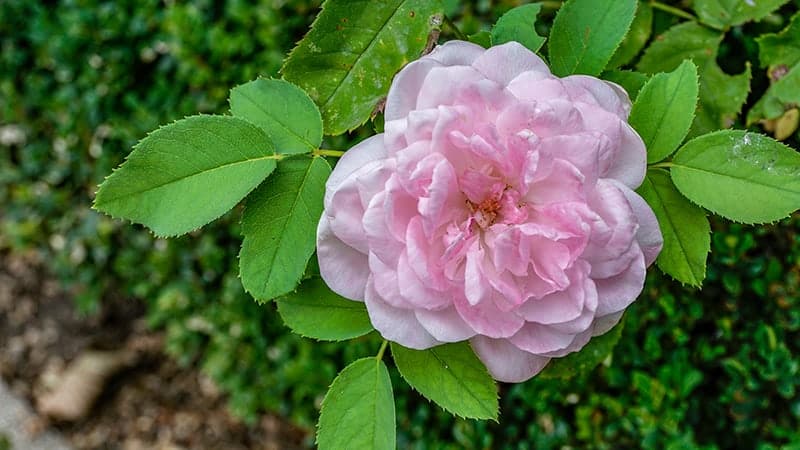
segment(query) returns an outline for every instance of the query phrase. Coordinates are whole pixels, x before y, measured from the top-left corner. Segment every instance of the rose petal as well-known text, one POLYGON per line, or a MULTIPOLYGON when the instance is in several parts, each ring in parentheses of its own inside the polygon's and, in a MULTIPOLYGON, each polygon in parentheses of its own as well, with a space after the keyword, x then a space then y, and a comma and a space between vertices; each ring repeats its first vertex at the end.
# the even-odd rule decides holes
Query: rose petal
POLYGON ((657 219, 654 213, 647 203, 636 193, 626 186, 614 180, 610 180, 625 196, 638 220, 639 227, 636 233, 636 239, 645 256, 645 263, 648 267, 655 261, 663 246, 663 239, 657 219))
POLYGON ((505 86, 516 77, 523 72, 532 71, 549 74, 550 72, 546 64, 534 53, 516 41, 511 41, 507 43, 489 48, 472 63, 472 66, 488 78, 493 81, 505 86))
POLYGON ((604 334, 609 331, 618 324, 624 313, 624 310, 619 312, 596 318, 593 326, 592 335, 597 336, 604 334))
POLYGON ((497 338, 507 338, 515 334, 526 323, 520 316, 513 312, 504 312, 498 308, 492 298, 490 298, 475 305, 471 305, 463 296, 455 296, 454 303, 457 311, 462 319, 473 329, 479 334, 490 337, 497 338))
POLYGON ((576 101, 595 104, 610 112, 615 113, 621 120, 627 120, 631 107, 631 103, 626 91, 615 84, 606 82, 593 77, 582 75, 573 75, 564 78, 561 80, 567 91, 570 98, 576 101))
POLYGON ((476 335, 476 332, 464 322, 453 306, 442 310, 432 311, 421 309, 415 310, 415 314, 421 325, 436 339, 442 342, 458 342, 466 340, 476 335))
POLYGON ((387 153, 383 143, 383 135, 379 134, 366 139, 350 149, 340 158, 326 183, 326 188, 324 202, 326 211, 329 207, 330 199, 336 191, 341 183, 348 178, 355 172, 371 162, 382 159, 387 157, 387 153))
POLYGON ((512 344, 525 351, 536 354, 544 354, 564 349, 568 347, 574 340, 576 334, 570 333, 563 333, 556 330, 553 327, 532 322, 528 322, 516 333, 509 340, 512 344))
POLYGON ((420 350, 442 344, 431 336, 416 318, 413 310, 394 307, 385 302, 375 289, 371 275, 366 284, 365 301, 370 320, 375 329, 380 333, 383 338, 397 343, 405 347, 420 350))
POLYGON ((404 118, 411 111, 417 109, 417 102, 418 94, 424 81, 428 74, 433 68, 442 66, 442 64, 432 58, 421 58, 405 66, 393 79, 386 101, 384 117, 386 122, 404 118))
POLYGON ((493 378, 501 382, 518 383, 528 380, 540 372, 549 362, 550 358, 534 355, 518 348, 504 339, 493 339, 481 336, 471 338, 470 343, 476 354, 486 366, 493 378))
POLYGON ((646 273, 646 268, 643 254, 638 248, 638 244, 634 244, 635 248, 638 252, 638 256, 631 261, 628 267, 619 274, 608 278, 594 279, 598 294, 598 299, 597 316, 603 316, 621 311, 631 304, 636 299, 643 289, 646 273))
POLYGON ((446 66, 466 65, 470 65, 481 55, 487 50, 482 47, 469 42, 464 41, 452 40, 444 43, 435 47, 431 53, 424 58, 432 59, 446 66))
POLYGON ((359 301, 363 300, 367 279, 370 273, 367 256, 342 242, 331 230, 327 217, 323 215, 318 226, 317 235, 317 255, 322 278, 333 291, 346 298, 359 301))

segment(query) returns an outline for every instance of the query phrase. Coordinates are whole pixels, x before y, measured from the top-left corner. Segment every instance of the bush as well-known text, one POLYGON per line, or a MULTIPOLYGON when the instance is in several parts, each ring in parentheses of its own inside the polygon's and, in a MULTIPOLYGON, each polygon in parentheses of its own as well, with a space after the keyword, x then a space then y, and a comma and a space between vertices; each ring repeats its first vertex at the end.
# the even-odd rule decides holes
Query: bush
MULTIPOLYGON (((0 115, 0 250, 41 252, 51 263, 51 270, 71 287, 79 307, 87 313, 96 310, 103 296, 114 293, 148 301, 150 324, 166 330, 168 351, 185 364, 197 363, 229 393, 232 411, 253 421, 264 410, 275 410, 311 428, 326 388, 344 362, 376 352, 380 341, 371 335, 345 345, 315 343, 290 334, 281 324, 272 304, 258 305, 243 292, 237 274, 238 224, 228 216, 199 233, 173 240, 156 239, 141 228, 113 221, 88 209, 98 182, 120 163, 135 142, 158 125, 197 112, 224 112, 229 88, 259 76, 274 76, 285 54, 308 27, 319 1, 227 1, 223 2, 87 1, 35 2, 12 0, 0 3, 0 115)), ((612 358, 590 374, 566 381, 539 377, 525 384, 503 387, 500 424, 454 419, 406 388, 394 371, 400 448, 627 448, 788 448, 800 445, 799 347, 800 216, 772 226, 715 225, 707 282, 702 291, 679 287, 656 272, 651 274, 645 294, 630 308, 621 340, 612 358)), ((762 22, 738 27, 726 37, 719 61, 722 67, 738 74, 747 62, 758 68, 754 36, 783 28, 800 1, 762 22)), ((448 13, 461 17, 462 28, 471 34, 486 26, 515 2, 479 2, 466 6, 447 0, 448 13)), ((754 71, 752 105, 769 86, 765 70, 754 71)), ((668 15, 656 14, 656 32, 673 24, 668 15)), ((325 143, 328 147, 347 148, 347 137, 325 143)))

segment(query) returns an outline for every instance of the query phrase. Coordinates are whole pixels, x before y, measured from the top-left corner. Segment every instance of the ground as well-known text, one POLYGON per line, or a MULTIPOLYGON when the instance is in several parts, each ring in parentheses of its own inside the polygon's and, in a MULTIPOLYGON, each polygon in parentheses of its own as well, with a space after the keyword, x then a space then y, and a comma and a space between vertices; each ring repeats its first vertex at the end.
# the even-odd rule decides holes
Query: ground
POLYGON ((40 415, 26 423, 26 432, 34 434, 50 428, 61 432, 76 449, 268 449, 287 449, 302 448, 309 443, 309 430, 302 430, 275 416, 265 415, 256 424, 246 425, 226 410, 226 400, 213 383, 195 368, 180 366, 162 353, 162 338, 159 333, 148 329, 143 321, 144 305, 129 299, 119 298, 105 300, 102 312, 92 317, 81 316, 75 310, 72 300, 46 272, 42 263, 36 257, 0 254, 0 375, 15 395, 42 409, 42 400, 49 392, 63 384, 71 362, 94 351, 100 351, 107 355, 127 355, 104 383, 103 376, 79 376, 80 380, 95 380, 94 386, 67 389, 72 407, 83 402, 81 395, 102 392, 84 418, 69 422, 52 420, 40 415))

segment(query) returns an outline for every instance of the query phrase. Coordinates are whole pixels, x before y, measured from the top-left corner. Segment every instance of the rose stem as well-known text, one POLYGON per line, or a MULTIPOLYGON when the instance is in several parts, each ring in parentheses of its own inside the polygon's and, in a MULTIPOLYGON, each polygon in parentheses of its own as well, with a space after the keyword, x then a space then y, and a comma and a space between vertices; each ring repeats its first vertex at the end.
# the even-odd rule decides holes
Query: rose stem
POLYGON ((325 149, 318 149, 311 152, 315 156, 323 156, 338 157, 336 158, 343 156, 345 152, 344 151, 325 149))
POLYGON ((376 355, 376 359, 377 361, 381 361, 383 357, 385 351, 388 345, 388 341, 384 339, 379 350, 378 354, 376 355))
POLYGON ((675 7, 661 3, 657 1, 651 0, 650 4, 652 7, 685 19, 692 20, 698 20, 695 16, 687 12, 675 7))
POLYGON ((662 162, 649 165, 650 168, 668 168, 673 167, 676 165, 671 162, 667 161, 668 162, 662 162))
POLYGON ((447 25, 459 40, 468 40, 468 36, 461 31, 452 21, 448 16, 444 16, 444 24, 447 25))

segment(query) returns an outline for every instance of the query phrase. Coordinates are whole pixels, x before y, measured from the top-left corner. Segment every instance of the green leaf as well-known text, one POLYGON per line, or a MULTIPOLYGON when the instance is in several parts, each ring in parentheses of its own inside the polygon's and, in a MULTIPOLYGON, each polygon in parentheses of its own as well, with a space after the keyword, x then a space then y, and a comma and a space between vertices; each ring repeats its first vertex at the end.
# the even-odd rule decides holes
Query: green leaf
POLYGON ((699 67, 700 75, 700 98, 695 121, 688 137, 693 137, 733 126, 746 100, 750 90, 751 70, 749 61, 744 72, 733 76, 723 72, 714 59, 707 59, 703 67, 699 67))
POLYGON ((797 107, 800 103, 800 63, 792 68, 783 76, 772 84, 754 106, 749 110, 747 118, 747 123, 752 124, 762 119, 776 119, 780 117, 788 110, 797 107))
POLYGON ((440 1, 418 0, 327 0, 309 32, 291 53, 282 68, 284 78, 305 90, 321 109, 326 134, 337 135, 356 128, 367 121, 379 102, 387 93, 393 77, 404 65, 418 57, 426 46, 428 35, 441 24, 443 9, 440 1))
POLYGON ((629 63, 636 57, 645 45, 651 36, 653 24, 653 10, 649 3, 644 1, 639 1, 634 19, 628 33, 616 51, 608 64, 608 68, 615 68, 620 67, 629 63))
POLYGON ((716 62, 716 57, 723 35, 693 22, 685 22, 671 28, 655 39, 645 52, 637 66, 638 70, 647 73, 669 72, 675 69, 686 59, 691 59, 697 65, 700 83, 699 100, 696 117, 689 134, 690 137, 724 128, 728 128, 733 125, 747 98, 751 75, 749 63, 744 73, 732 76, 723 72, 716 62))
POLYGON ((353 362, 340 373, 330 387, 323 401, 317 432, 317 442, 319 450, 365 449, 376 450, 394 450, 396 445, 396 428, 393 393, 388 371, 384 363, 371 356, 353 362))
POLYGON ((569 354, 565 357, 552 359, 539 376, 546 378, 570 378, 590 372, 612 353, 620 338, 624 327, 624 317, 621 322, 606 333, 600 336, 594 337, 580 351, 569 354))
POLYGON ((283 297, 276 299, 278 310, 285 324, 294 332, 303 336, 326 341, 339 341, 354 338, 369 333, 373 329, 364 303, 343 298, 329 289, 321 278, 314 277, 303 282, 298 290, 283 297))
POLYGON ((549 49, 549 56, 553 73, 559 76, 565 76, 573 74, 584 74, 596 76, 602 72, 626 34, 633 20, 637 5, 637 0, 569 0, 562 5, 557 14, 550 34, 549 49))
POLYGON ((675 69, 686 59, 692 59, 699 66, 709 58, 715 58, 723 34, 704 27, 694 22, 684 22, 669 29, 664 33, 653 40, 651 44, 645 51, 637 66, 638 70, 647 73, 669 72, 675 69))
POLYGON ((759 20, 789 1, 787 0, 695 0, 694 5, 694 9, 700 21, 701 22, 712 27, 722 30, 751 21, 759 20))
POLYGON ((229 116, 213 116, 201 115, 189 117, 158 129, 138 143, 122 165, 104 181, 97 192, 94 207, 100 211, 146 225, 158 236, 173 236, 187 233, 215 219, 232 208, 267 177, 276 166, 272 141, 261 129, 244 120, 229 116))
POLYGON ((800 208, 800 153, 766 136, 739 130, 728 130, 701 136, 686 143, 676 154, 672 162, 671 177, 680 192, 699 205, 729 219, 746 223, 764 223, 781 219, 800 208))
POLYGON ((295 289, 315 248, 316 228, 323 210, 323 201, 326 181, 332 170, 324 158, 300 156, 280 161, 274 175, 248 197, 242 220, 242 231, 244 238, 240 254, 240 275, 245 289, 258 300, 265 301, 287 293, 295 289))
POLYGON ((792 19, 790 25, 780 32, 773 34, 766 34, 756 38, 759 48, 759 58, 761 66, 765 68, 771 66, 783 65, 787 67, 800 63, 800 13, 796 13, 792 19))
POLYGON ((467 342, 440 345, 426 350, 413 350, 391 343, 392 353, 396 365, 402 376, 410 385, 424 396, 453 414, 471 419, 497 419, 499 406, 496 385, 481 361, 476 356, 467 342))
POLYGON ((670 155, 681 143, 692 125, 698 98, 698 90, 697 67, 689 60, 685 60, 674 72, 657 74, 643 87, 631 109, 629 123, 637 131, 644 141, 647 149, 648 163, 658 162, 670 155))
POLYGON ((541 4, 533 3, 516 7, 507 12, 499 19, 492 29, 491 33, 492 45, 499 45, 511 41, 517 41, 533 52, 537 52, 545 42, 546 38, 538 35, 534 28, 539 13, 541 9, 541 4))
POLYGON ((751 124, 763 119, 776 119, 780 117, 788 110, 800 106, 800 14, 795 14, 789 26, 779 33, 764 35, 756 39, 759 46, 759 59, 762 67, 768 67, 771 84, 766 92, 751 109, 748 113, 747 124, 751 124))
POLYGON ((664 272, 680 282, 695 286, 700 286, 705 277, 706 259, 710 249, 710 226, 705 211, 690 202, 677 191, 670 178, 669 173, 662 169, 649 169, 643 183, 637 191, 650 206, 657 217, 664 241, 663 247, 656 261, 659 268, 664 272))
POLYGON ((481 46, 485 48, 488 48, 492 46, 492 37, 491 32, 485 30, 469 35, 468 38, 469 42, 471 42, 481 46))
POLYGON ((648 80, 648 75, 638 72, 626 70, 612 70, 603 73, 601 77, 603 79, 620 85, 626 90, 631 100, 635 100, 637 97, 641 89, 648 80))
POLYGON ((281 80, 261 78, 244 84, 232 89, 230 95, 230 106, 232 114, 247 120, 260 127, 271 137, 277 153, 287 154, 300 153, 307 153, 317 149, 322 141, 322 121, 319 110, 305 92, 288 82, 281 80))

